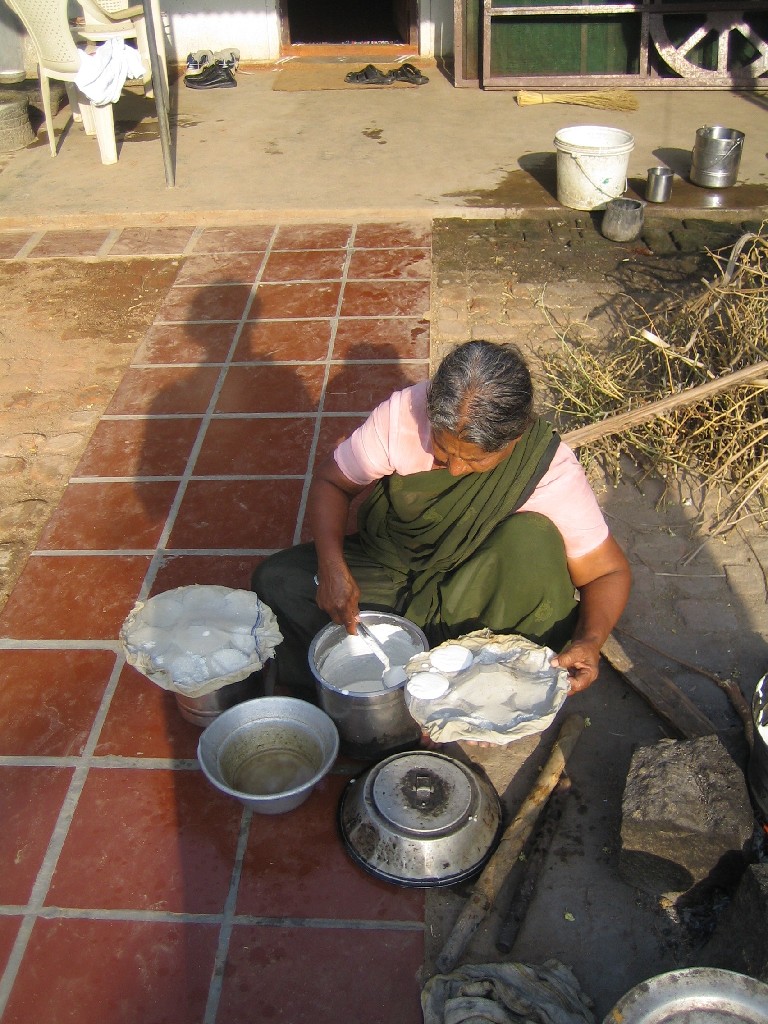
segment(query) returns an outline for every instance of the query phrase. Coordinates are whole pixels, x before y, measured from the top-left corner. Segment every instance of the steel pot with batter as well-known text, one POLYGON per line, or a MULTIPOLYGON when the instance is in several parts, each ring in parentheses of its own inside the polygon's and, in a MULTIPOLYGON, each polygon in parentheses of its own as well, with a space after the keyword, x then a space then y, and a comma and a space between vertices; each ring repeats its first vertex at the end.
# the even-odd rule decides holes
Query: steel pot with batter
MULTIPOLYGON (((382 662, 362 635, 349 635, 344 626, 330 623, 316 635, 309 648, 309 665, 315 679, 319 705, 333 720, 339 732, 342 751, 349 756, 367 760, 374 760, 417 745, 422 730, 409 713, 404 698, 405 674, 396 682, 385 681, 382 662)), ((427 651, 429 646, 423 631, 412 622, 393 613, 362 610, 361 619, 380 643, 393 667, 404 666, 413 655, 427 651)))

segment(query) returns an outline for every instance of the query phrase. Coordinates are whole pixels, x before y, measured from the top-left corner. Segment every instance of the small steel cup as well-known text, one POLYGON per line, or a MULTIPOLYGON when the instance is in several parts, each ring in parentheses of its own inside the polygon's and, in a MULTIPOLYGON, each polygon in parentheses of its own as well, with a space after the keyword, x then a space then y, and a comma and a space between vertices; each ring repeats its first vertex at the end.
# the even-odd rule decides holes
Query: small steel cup
POLYGON ((664 167, 653 167, 648 169, 646 192, 646 197, 647 201, 658 203, 666 202, 670 198, 673 178, 673 171, 664 167))

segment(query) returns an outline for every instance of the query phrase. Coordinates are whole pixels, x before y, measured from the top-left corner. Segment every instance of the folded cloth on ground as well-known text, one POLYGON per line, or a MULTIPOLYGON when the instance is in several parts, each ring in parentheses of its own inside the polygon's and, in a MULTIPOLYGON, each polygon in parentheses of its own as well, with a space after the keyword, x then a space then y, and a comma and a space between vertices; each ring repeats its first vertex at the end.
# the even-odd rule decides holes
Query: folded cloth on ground
POLYGON ((75 76, 75 84, 90 101, 98 106, 116 102, 120 95, 127 79, 138 79, 144 77, 144 67, 139 54, 135 48, 126 45, 122 38, 112 38, 99 45, 93 54, 81 51, 81 65, 75 76))
POLYGON ((539 966, 520 963, 497 963, 477 965, 465 965, 448 974, 434 976, 424 986, 421 997, 424 1024, 539 1024, 595 1024, 591 1000, 581 989, 573 973, 567 966, 554 959, 539 966))

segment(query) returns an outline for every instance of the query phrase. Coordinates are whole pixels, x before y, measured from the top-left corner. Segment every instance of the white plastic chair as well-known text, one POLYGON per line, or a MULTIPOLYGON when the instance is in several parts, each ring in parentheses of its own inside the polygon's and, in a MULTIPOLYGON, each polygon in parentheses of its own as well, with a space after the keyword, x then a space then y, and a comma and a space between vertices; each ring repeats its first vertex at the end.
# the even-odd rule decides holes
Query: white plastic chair
POLYGON ((21 20, 37 52, 41 91, 45 120, 52 156, 56 156, 57 150, 51 106, 50 79, 59 80, 65 83, 74 118, 81 116, 85 133, 97 137, 102 163, 107 164, 117 163, 117 157, 112 104, 98 106, 91 103, 73 83, 82 62, 82 53, 77 47, 71 33, 67 11, 67 0, 7 0, 8 5, 21 20))
MULTIPOLYGON (((75 34, 86 41, 101 42, 116 36, 127 39, 134 38, 145 69, 144 90, 147 97, 152 95, 151 61, 147 33, 147 25, 143 2, 132 6, 126 6, 125 0, 78 0, 83 12, 85 24, 75 26, 75 34)), ((152 4, 155 44, 161 71, 168 94, 168 77, 162 17, 158 0, 144 0, 152 4)))

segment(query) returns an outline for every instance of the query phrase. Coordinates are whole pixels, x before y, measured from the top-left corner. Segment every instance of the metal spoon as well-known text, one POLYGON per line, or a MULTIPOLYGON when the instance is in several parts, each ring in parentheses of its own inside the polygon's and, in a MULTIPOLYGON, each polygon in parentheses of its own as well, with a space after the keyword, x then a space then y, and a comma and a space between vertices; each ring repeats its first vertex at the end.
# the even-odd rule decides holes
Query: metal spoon
POLYGON ((366 624, 360 620, 357 623, 357 631, 365 640, 370 648, 384 667, 385 671, 391 668, 389 658, 381 644, 366 624))
POLYGON ((386 689, 395 688, 403 684, 407 678, 404 668, 400 666, 391 666, 389 658, 381 644, 366 624, 359 620, 357 623, 358 631, 383 666, 382 681, 386 689))

